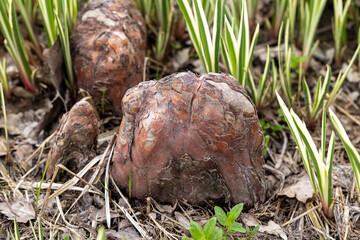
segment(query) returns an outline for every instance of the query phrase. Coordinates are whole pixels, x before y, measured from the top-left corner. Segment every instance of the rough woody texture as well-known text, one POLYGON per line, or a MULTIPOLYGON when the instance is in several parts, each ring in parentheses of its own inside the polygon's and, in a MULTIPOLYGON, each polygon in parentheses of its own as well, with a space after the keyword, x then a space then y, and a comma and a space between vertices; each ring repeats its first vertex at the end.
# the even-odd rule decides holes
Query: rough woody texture
POLYGON ((55 165, 59 163, 71 162, 72 165, 76 164, 75 168, 80 168, 85 166, 88 159, 94 156, 94 150, 96 146, 97 138, 99 131, 99 120, 95 111, 95 110, 91 104, 85 100, 81 100, 74 105, 69 112, 63 115, 62 119, 60 121, 56 136, 55 137, 55 142, 51 149, 50 153, 51 157, 46 176, 49 180, 55 169, 55 165))
POLYGON ((254 105, 243 89, 234 78, 226 74, 206 74, 198 76, 190 72, 173 74, 158 81, 143 82, 127 91, 123 99, 122 105, 124 113, 113 158, 112 173, 117 184, 122 187, 128 189, 130 172, 132 176, 132 196, 141 199, 149 195, 160 201, 173 202, 177 198, 187 200, 191 203, 197 203, 211 199, 225 199, 237 203, 241 202, 251 205, 265 199, 265 177, 262 169, 263 161, 262 153, 263 147, 263 136, 254 105))
POLYGON ((127 89, 141 82, 142 76, 146 45, 146 32, 144 20, 140 12, 135 7, 132 0, 90 0, 84 8, 79 14, 76 26, 71 36, 72 48, 76 78, 78 87, 88 91, 94 100, 98 110, 103 110, 100 106, 104 96, 105 104, 105 111, 109 111, 116 115, 121 115, 121 100, 127 89))

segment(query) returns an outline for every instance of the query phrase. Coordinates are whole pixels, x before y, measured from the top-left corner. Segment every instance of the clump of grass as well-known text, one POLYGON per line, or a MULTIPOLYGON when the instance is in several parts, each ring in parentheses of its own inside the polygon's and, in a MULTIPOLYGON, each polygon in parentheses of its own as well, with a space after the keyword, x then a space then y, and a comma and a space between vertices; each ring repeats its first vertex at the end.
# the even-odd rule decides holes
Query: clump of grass
POLYGON ((36 2, 34 6, 33 1, 27 1, 23 2, 23 0, 15 0, 16 4, 21 16, 23 24, 24 24, 30 40, 34 47, 34 49, 37 55, 41 60, 42 61, 44 61, 44 57, 42 53, 42 51, 38 42, 35 36, 35 34, 33 30, 33 25, 34 17, 34 11, 33 13, 34 9, 36 15, 36 2))
POLYGON ((334 87, 331 92, 329 92, 332 74, 331 67, 327 64, 327 70, 323 83, 320 76, 318 80, 316 91, 316 94, 314 98, 314 103, 312 100, 311 92, 306 81, 304 76, 302 83, 302 87, 305 98, 305 104, 307 121, 309 126, 313 126, 315 123, 319 115, 321 109, 325 107, 327 109, 334 102, 341 90, 341 87, 346 78, 346 77, 352 66, 360 50, 360 44, 352 58, 344 74, 340 72, 335 83, 334 87))
POLYGON ((330 108, 329 107, 335 100, 340 92, 341 88, 342 85, 346 78, 348 74, 358 55, 359 53, 360 55, 360 45, 359 45, 356 50, 345 72, 343 73, 340 71, 338 75, 333 89, 330 94, 326 103, 326 108, 330 108))
POLYGON ((46 34, 47 43, 49 48, 52 47, 55 42, 57 38, 57 32, 55 16, 55 10, 54 1, 38 0, 38 3, 43 22, 44 29, 46 34))
POLYGON ((2 90, 5 94, 6 98, 9 98, 11 94, 11 90, 9 86, 6 71, 7 66, 6 63, 6 58, 3 58, 3 60, 2 65, 0 61, 0 83, 2 87, 2 90))
POLYGON ((148 25, 150 25, 152 24, 152 20, 154 13, 153 5, 154 1, 152 0, 135 0, 136 7, 139 9, 144 16, 145 20, 148 25))
POLYGON ((71 9, 70 5, 75 5, 72 0, 65 0, 60 2, 60 6, 58 6, 61 10, 59 16, 55 11, 55 18, 57 25, 57 29, 62 47, 63 54, 64 58, 64 62, 66 70, 67 75, 66 84, 71 91, 75 91, 73 66, 72 61, 70 49, 70 33, 72 29, 69 28, 74 25, 75 25, 74 20, 69 17, 71 17, 70 10, 71 9))
POLYGON ((286 24, 284 38, 284 47, 283 54, 282 56, 281 46, 281 42, 283 34, 283 24, 281 24, 279 32, 278 43, 278 56, 279 64, 278 69, 279 73, 279 77, 282 89, 286 97, 287 102, 291 106, 293 105, 294 95, 291 80, 291 64, 292 50, 290 46, 289 45, 289 26, 290 28, 289 19, 286 24))
POLYGON ((271 61, 270 50, 269 46, 267 46, 267 57, 263 74, 260 78, 258 83, 258 87, 256 87, 255 82, 253 79, 251 71, 249 69, 249 73, 248 82, 250 91, 252 99, 257 109, 261 108, 263 106, 270 100, 275 96, 275 94, 277 83, 277 69, 276 69, 274 60, 271 61), (269 80, 269 75, 270 65, 272 65, 272 78, 273 79, 269 80))
MULTIPOLYGON (((258 8, 258 0, 246 0, 247 8, 247 10, 249 18, 250 27, 252 27, 254 25, 257 12, 258 8)), ((239 0, 237 1, 242 1, 240 0, 239 0)))
POLYGON ((169 43, 170 38, 172 34, 174 22, 175 14, 174 4, 174 0, 136 0, 135 2, 138 9, 141 11, 145 18, 146 23, 148 27, 156 36, 156 41, 153 47, 154 56, 157 61, 162 61, 169 43))
MULTIPOLYGON (((246 87, 248 72, 252 62, 253 54, 258 37, 259 33, 259 24, 256 28, 250 43, 250 32, 247 9, 246 2, 245 0, 241 0, 240 15, 236 14, 236 11, 232 12, 232 16, 231 14, 229 20, 227 16, 225 19, 225 30, 224 35, 221 39, 221 43, 222 55, 227 68, 228 72, 235 77, 244 88, 246 87)), ((236 1, 232 0, 232 4, 235 5, 236 1)))
POLYGON ((14 0, 10 0, 8 1, 0 1, 0 28, 5 38, 5 46, 8 51, 14 60, 18 68, 21 80, 27 89, 32 93, 37 93, 37 87, 34 80, 36 70, 32 71, 30 65, 28 61, 28 53, 25 47, 24 39, 20 32, 19 25, 15 9, 14 0))
POLYGON ((327 71, 323 82, 322 83, 321 76, 318 80, 316 94, 314 99, 314 103, 312 103, 312 99, 310 90, 309 89, 308 85, 304 77, 302 81, 304 96, 305 94, 306 106, 306 114, 309 125, 312 126, 316 120, 320 111, 324 106, 326 98, 326 96, 328 93, 331 81, 332 71, 331 72, 331 68, 328 64, 327 67, 327 71))
POLYGON ((39 0, 38 2, 48 43, 48 47, 52 47, 56 40, 59 35, 62 48, 65 66, 67 75, 66 84, 70 91, 75 91, 74 76, 72 60, 70 50, 70 34, 76 22, 77 13, 78 9, 76 0, 59 0, 53 1, 39 0))
POLYGON ((220 37, 222 30, 223 26, 224 10, 225 0, 217 0, 215 7, 214 19, 212 35, 210 33, 210 28, 208 23, 206 17, 202 4, 200 0, 192 0, 192 8, 187 0, 178 0, 178 3, 185 20, 189 33, 191 40, 198 55, 207 73, 208 72, 219 72, 219 67, 220 37))
POLYGON ((172 0, 155 0, 155 7, 156 11, 157 19, 159 23, 159 29, 157 33, 156 42, 154 50, 155 54, 155 58, 160 62, 163 58, 165 54, 172 31, 174 19, 174 1, 172 0))
POLYGON ((314 43, 316 31, 321 17, 326 4, 327 0, 310 0, 308 1, 304 0, 300 0, 299 6, 300 32, 299 42, 302 43, 302 56, 306 56, 306 60, 303 64, 303 69, 306 69, 309 62, 318 45, 318 40, 314 43))
POLYGON ((317 195, 321 203, 324 214, 328 217, 332 217, 334 204, 332 198, 332 171, 334 154, 335 136, 332 131, 327 153, 326 155, 326 109, 323 108, 321 131, 321 146, 319 151, 305 124, 291 108, 290 112, 279 95, 277 94, 278 101, 286 121, 295 140, 307 173, 311 181, 314 191, 317 195))
POLYGON ((351 3, 351 0, 347 0, 344 5, 342 0, 333 0, 334 15, 333 24, 333 33, 335 45, 335 58, 337 63, 340 64, 340 61, 343 54, 344 47, 346 44, 347 37, 346 28, 348 15, 348 11, 351 3))
POLYGON ((8 164, 10 160, 10 147, 8 134, 7 123, 7 118, 5 100, 4 93, 4 89, 6 89, 7 88, 9 92, 8 86, 6 72, 6 61, 4 57, 3 61, 3 65, 2 67, 0 63, 0 81, 1 79, 0 87, 1 103, 4 121, 4 126, 6 145, 6 156, 5 163, 8 164), (7 87, 2 87, 5 86, 7 87))
POLYGON ((338 118, 335 114, 330 107, 329 112, 330 119, 335 130, 337 134, 340 138, 344 146, 352 166, 352 168, 354 172, 356 183, 359 193, 360 191, 360 156, 358 152, 354 146, 351 142, 346 132, 346 131, 338 118))
POLYGON ((292 2, 288 0, 274 0, 273 3, 273 11, 274 11, 272 19, 272 29, 273 35, 274 37, 278 37, 278 35, 280 28, 281 24, 285 18, 286 12, 286 11, 288 8, 288 2, 292 2))

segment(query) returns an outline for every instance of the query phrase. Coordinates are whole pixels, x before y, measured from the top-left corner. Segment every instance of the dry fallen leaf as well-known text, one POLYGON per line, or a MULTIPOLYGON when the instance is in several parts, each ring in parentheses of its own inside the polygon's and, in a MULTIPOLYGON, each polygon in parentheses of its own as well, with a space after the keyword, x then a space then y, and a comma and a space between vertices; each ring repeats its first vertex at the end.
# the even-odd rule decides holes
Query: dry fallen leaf
POLYGON ((247 226, 253 227, 256 226, 260 225, 260 223, 258 219, 256 219, 254 215, 250 214, 245 214, 245 213, 241 215, 241 219, 243 223, 247 226))
POLYGON ((281 196, 286 196, 290 198, 292 198, 296 197, 297 200, 306 203, 307 200, 313 197, 314 192, 309 178, 307 175, 303 175, 305 176, 300 177, 296 183, 286 187, 282 191, 277 194, 281 196))
POLYGON ((64 76, 63 67, 63 58, 61 44, 58 38, 55 42, 51 48, 47 49, 44 50, 44 54, 45 60, 43 69, 46 75, 46 77, 45 75, 46 80, 50 80, 52 84, 58 93, 60 91, 60 87, 63 80, 63 74, 64 76))
POLYGON ((188 229, 190 228, 190 222, 184 215, 179 212, 176 211, 174 214, 174 215, 176 219, 180 224, 184 226, 188 229))
POLYGON ((183 67, 184 64, 187 63, 190 58, 190 48, 185 48, 181 50, 177 52, 177 53, 171 61, 175 72, 182 67, 183 67))
POLYGON ((269 220, 268 225, 264 226, 265 225, 260 226, 259 230, 260 232, 264 232, 278 236, 279 236, 283 239, 286 240, 288 239, 287 236, 282 229, 281 226, 272 221, 270 221, 269 220))
POLYGON ((162 213, 170 213, 170 214, 174 211, 177 206, 177 201, 173 206, 169 205, 163 205, 158 203, 153 199, 151 199, 153 204, 154 204, 158 211, 160 211, 162 213))
POLYGON ((7 153, 6 148, 6 141, 4 137, 2 135, 0 138, 0 156, 6 156, 7 153))
POLYGON ((6 216, 9 220, 13 220, 15 215, 14 214, 15 212, 17 221, 21 223, 25 223, 32 219, 35 219, 35 211, 31 203, 22 198, 17 198, 12 201, 8 203, 6 202, 1 202, 0 205, 0 212, 6 216))
POLYGON ((333 174, 332 172, 333 181, 333 185, 342 187, 346 189, 350 189, 353 183, 353 176, 354 176, 351 165, 335 165, 333 168, 333 174))
MULTIPOLYGON (((89 217, 90 219, 90 220, 98 222, 105 222, 106 220, 106 215, 105 208, 101 208, 103 209, 93 209, 89 217)), ((111 210, 110 212, 110 216, 111 218, 115 218, 121 216, 115 211, 111 210)))
POLYGON ((18 145, 14 147, 15 151, 14 150, 15 159, 18 161, 24 161, 27 157, 31 155, 33 151, 33 146, 29 144, 24 144, 22 145, 18 145))
POLYGON ((133 240, 137 240, 142 238, 140 236, 133 227, 130 227, 123 230, 118 231, 112 230, 110 230, 106 231, 107 239, 120 239, 133 240))

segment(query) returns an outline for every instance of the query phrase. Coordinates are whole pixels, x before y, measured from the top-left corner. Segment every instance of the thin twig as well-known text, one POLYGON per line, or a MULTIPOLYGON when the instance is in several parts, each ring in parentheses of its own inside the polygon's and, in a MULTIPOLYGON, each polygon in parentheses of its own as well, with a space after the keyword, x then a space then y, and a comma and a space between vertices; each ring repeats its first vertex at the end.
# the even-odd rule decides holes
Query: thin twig
POLYGON ((336 104, 334 104, 335 107, 343 113, 354 122, 358 125, 360 126, 360 121, 358 120, 347 111, 343 108, 340 106, 336 104))
MULTIPOLYGON (((275 169, 279 169, 281 167, 284 155, 285 155, 288 143, 288 139, 286 134, 285 131, 281 130, 281 131, 284 141, 282 148, 281 153, 275 165, 275 169)), ((278 122, 276 121, 275 122, 278 126, 278 122)))
POLYGON ((360 213, 360 211, 359 207, 352 206, 341 201, 337 199, 336 202, 337 202, 345 206, 346 206, 354 212, 359 213, 360 213))
POLYGON ((149 217, 162 232, 167 236, 172 238, 176 240, 178 238, 176 238, 165 229, 153 218, 151 214, 150 213, 149 217))
POLYGON ((96 178, 98 178, 98 175, 102 167, 101 167, 105 161, 107 155, 110 149, 113 149, 116 137, 116 134, 114 134, 112 139, 105 151, 102 155, 102 157, 100 161, 97 166, 97 167, 88 183, 85 181, 87 184, 84 189, 84 190, 77 198, 72 204, 66 213, 67 214, 75 205, 81 198, 84 194, 88 192, 90 188, 94 188, 93 185, 92 185, 96 178))
POLYGON ((57 131, 56 129, 49 137, 45 139, 41 145, 22 163, 27 163, 29 161, 44 147, 47 142, 48 142, 56 135, 57 131))
POLYGON ((112 199, 112 203, 122 211, 125 216, 132 224, 137 230, 140 233, 143 238, 148 239, 152 239, 151 237, 147 235, 147 234, 134 219, 126 210, 125 208, 121 206, 113 200, 112 199))

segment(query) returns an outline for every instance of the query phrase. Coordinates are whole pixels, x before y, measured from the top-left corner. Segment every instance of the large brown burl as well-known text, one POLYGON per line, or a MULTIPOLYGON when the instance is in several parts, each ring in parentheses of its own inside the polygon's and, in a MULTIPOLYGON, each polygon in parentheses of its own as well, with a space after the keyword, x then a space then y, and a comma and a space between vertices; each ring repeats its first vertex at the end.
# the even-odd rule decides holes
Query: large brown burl
POLYGON ((190 72, 173 74, 158 81, 143 82, 127 91, 123 99, 122 105, 124 114, 120 128, 113 160, 112 173, 118 185, 128 190, 130 172, 132 176, 132 197, 142 199, 149 195, 158 200, 171 203, 177 199, 185 199, 194 204, 211 199, 223 199, 238 203, 242 202, 251 205, 265 200, 265 179, 262 167, 263 136, 254 105, 243 89, 235 79, 229 75, 212 73, 199 76, 190 72))
POLYGON ((77 80, 77 86, 89 92, 93 99, 98 109, 121 116, 121 101, 126 90, 142 81, 142 76, 146 45, 146 28, 144 20, 141 14, 134 5, 132 0, 90 0, 84 8, 79 14, 76 26, 71 36, 71 39, 75 73, 77 80), (104 109, 100 106, 104 97, 104 109))

